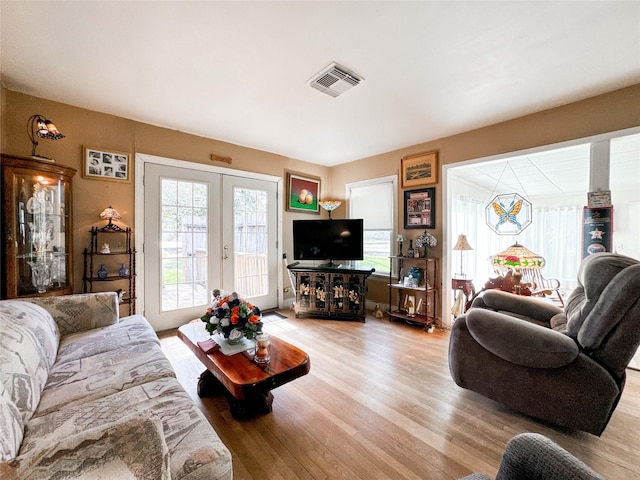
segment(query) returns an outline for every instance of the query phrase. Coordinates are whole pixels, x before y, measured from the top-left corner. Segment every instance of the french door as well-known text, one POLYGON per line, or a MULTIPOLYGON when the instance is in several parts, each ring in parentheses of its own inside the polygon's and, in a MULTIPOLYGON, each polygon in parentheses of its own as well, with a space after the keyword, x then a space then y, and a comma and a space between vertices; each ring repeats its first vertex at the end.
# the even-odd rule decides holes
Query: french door
POLYGON ((235 291, 262 309, 277 307, 277 230, 276 183, 195 169, 145 163, 144 200, 144 282, 145 316, 157 331, 176 327, 202 315, 211 300, 211 290, 217 288, 230 292, 235 291))

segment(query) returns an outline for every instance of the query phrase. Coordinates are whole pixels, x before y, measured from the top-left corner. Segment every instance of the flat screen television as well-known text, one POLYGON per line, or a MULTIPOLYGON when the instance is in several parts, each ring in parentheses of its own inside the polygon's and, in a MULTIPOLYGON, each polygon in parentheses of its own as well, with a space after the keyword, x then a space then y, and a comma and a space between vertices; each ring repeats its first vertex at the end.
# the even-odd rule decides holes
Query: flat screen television
POLYGON ((328 266, 334 266, 333 260, 363 260, 363 219, 332 219, 330 220, 293 220, 293 247, 295 260, 328 260, 328 266))

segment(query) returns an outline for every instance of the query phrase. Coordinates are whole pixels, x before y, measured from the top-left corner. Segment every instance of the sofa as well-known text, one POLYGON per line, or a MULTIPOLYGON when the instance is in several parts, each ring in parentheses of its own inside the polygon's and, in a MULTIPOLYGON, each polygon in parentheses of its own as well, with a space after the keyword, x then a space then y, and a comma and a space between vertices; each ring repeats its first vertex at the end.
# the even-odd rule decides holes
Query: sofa
POLYGON ((97 293, 0 301, 0 443, 0 479, 92 478, 99 479, 232 479, 231 454, 204 416, 178 382, 171 365, 162 352, 158 338, 149 323, 140 315, 119 318, 117 293, 97 293))

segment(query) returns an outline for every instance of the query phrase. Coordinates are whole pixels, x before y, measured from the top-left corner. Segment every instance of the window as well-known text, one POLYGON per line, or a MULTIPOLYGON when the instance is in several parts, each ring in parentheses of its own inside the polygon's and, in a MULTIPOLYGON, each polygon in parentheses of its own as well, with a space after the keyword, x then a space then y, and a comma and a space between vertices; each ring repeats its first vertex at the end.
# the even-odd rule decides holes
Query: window
POLYGON ((349 203, 349 219, 363 218, 364 222, 364 259, 358 264, 373 266, 377 273, 389 273, 389 257, 393 248, 394 228, 396 221, 397 176, 389 176, 358 182, 346 184, 347 196, 349 203))

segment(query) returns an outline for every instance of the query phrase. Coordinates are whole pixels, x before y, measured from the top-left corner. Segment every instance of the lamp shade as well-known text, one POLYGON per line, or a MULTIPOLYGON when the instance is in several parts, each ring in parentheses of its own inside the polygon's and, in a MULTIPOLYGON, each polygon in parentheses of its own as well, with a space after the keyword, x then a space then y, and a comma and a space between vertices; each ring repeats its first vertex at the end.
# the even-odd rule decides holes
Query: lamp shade
POLYGON ((47 119, 42 114, 35 114, 28 118, 27 126, 28 136, 32 143, 32 156, 37 158, 46 159, 45 157, 36 156, 36 149, 38 142, 35 137, 52 140, 58 140, 66 137, 57 128, 53 122, 47 119))
POLYGON ((521 268, 543 268, 547 261, 541 256, 533 252, 516 242, 516 243, 505 250, 491 257, 491 262, 494 267, 503 268, 513 267, 518 269, 521 268))
POLYGON ((405 235, 401 234, 398 234, 396 238, 396 242, 405 242, 406 240, 406 239, 405 235))
POLYGON ((110 206, 100 213, 100 218, 102 219, 106 219, 111 223, 113 219, 114 220, 118 220, 122 217, 121 216, 117 211, 110 206))
POLYGON ((473 249, 468 242, 468 241, 465 234, 461 234, 460 236, 459 234, 457 241, 452 250, 461 251, 473 250, 473 249))
POLYGON ((339 205, 340 207, 342 202, 338 200, 322 200, 324 201, 319 201, 319 205, 325 210, 328 211, 332 211, 339 207, 339 205))

